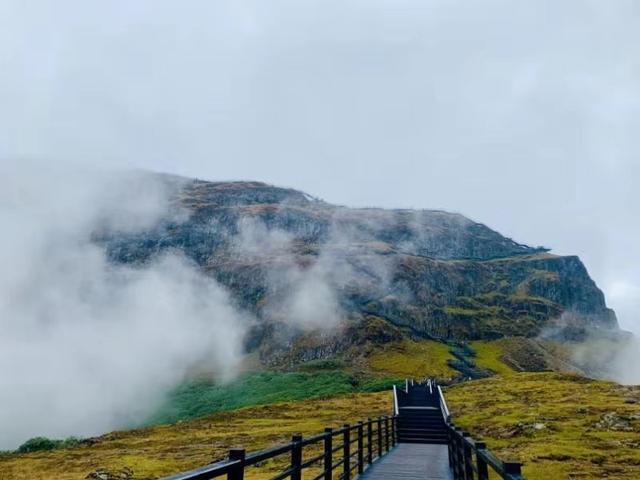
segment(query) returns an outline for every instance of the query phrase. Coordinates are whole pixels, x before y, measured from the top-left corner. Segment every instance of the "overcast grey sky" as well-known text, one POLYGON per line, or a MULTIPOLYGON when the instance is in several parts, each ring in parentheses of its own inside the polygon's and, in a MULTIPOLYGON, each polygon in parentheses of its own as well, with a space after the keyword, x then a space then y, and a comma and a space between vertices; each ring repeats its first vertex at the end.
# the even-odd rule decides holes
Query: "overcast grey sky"
POLYGON ((358 206, 437 208, 459 211, 525 243, 550 246, 558 253, 579 253, 617 311, 624 327, 640 332, 640 273, 638 205, 640 201, 640 4, 637 0, 464 0, 251 0, 95 0, 3 0, 0 4, 0 157, 4 163, 33 158, 101 166, 138 167, 212 179, 254 179, 298 188, 332 202, 358 206))

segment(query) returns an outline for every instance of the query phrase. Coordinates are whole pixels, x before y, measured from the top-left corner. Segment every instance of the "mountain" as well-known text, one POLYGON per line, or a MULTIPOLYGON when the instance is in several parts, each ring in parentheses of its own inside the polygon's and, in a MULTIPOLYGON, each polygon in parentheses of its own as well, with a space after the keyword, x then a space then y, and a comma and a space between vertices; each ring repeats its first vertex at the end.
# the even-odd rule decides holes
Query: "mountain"
POLYGON ((359 344, 383 342, 407 335, 439 339, 493 339, 505 336, 548 336, 558 339, 582 340, 592 332, 603 335, 619 331, 615 313, 606 306, 604 297, 577 256, 555 256, 546 249, 521 244, 459 214, 435 210, 391 210, 375 208, 351 208, 330 204, 295 190, 254 182, 211 182, 164 176, 160 178, 169 187, 174 213, 151 229, 135 233, 98 231, 94 239, 104 245, 113 263, 145 263, 164 251, 179 251, 229 290, 236 304, 258 319, 247 341, 248 350, 258 350, 263 361, 271 364, 284 356, 293 361, 326 357, 359 344), (322 328, 326 323, 340 327, 331 331, 322 328))

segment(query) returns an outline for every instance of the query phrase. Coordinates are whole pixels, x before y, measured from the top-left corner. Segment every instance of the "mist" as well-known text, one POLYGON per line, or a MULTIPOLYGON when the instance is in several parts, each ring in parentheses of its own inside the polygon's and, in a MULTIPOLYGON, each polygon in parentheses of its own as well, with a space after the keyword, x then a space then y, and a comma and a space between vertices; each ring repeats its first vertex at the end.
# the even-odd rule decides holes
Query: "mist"
POLYGON ((0 448, 13 448, 28 438, 38 435, 57 437, 92 435, 138 423, 162 400, 163 394, 196 368, 221 381, 232 377, 242 356, 242 339, 250 319, 232 306, 227 292, 177 252, 168 252, 143 265, 114 265, 107 260, 104 249, 90 240, 96 228, 130 232, 141 231, 163 218, 178 219, 185 214, 170 207, 165 184, 148 174, 85 171, 42 165, 23 166, 3 164, 1 174, 11 182, 0 191, 0 221, 4 227, 0 242, 0 329, 0 448))
MULTIPOLYGON (((636 137, 640 127, 640 7, 635 0, 542 0, 465 2, 457 0, 340 1, 278 0, 162 1, 6 0, 0 3, 0 172, 4 181, 0 193, 0 258, 4 267, 0 275, 0 362, 0 425, 0 447, 13 446, 33 434, 89 434, 127 423, 132 407, 150 408, 164 387, 204 360, 223 377, 233 371, 247 318, 230 307, 226 293, 178 254, 170 253, 145 266, 113 266, 89 239, 96 226, 133 231, 146 228, 165 214, 176 215, 162 184, 132 179, 137 188, 126 188, 113 168, 138 168, 217 180, 247 179, 294 187, 335 203, 357 206, 436 208, 460 212, 522 243, 551 247, 554 253, 579 255, 617 313, 621 326, 640 335, 640 225, 637 208, 640 203, 640 151, 636 137), (134 345, 120 327, 127 318, 149 346, 134 345), (204 342, 217 321, 230 339, 218 348, 219 338, 204 342), (199 332, 192 353, 183 349, 191 332, 199 332), (23 158, 41 159, 37 167, 21 166, 23 158), (72 160, 79 169, 53 168, 72 160), (201 305, 203 288, 212 300, 201 305), (159 373, 169 357, 173 367, 159 373), (186 308, 194 315, 171 314, 186 308), (20 411, 21 421, 6 423, 20 411)), ((640 352, 634 348, 617 363, 620 380, 640 383, 630 360, 640 352)), ((334 262, 329 255, 310 274, 311 284, 327 285, 334 262)), ((309 306, 303 280, 297 297, 283 298, 282 309, 309 306)), ((327 317, 341 321, 330 289, 321 290, 327 317)), ((291 277, 304 280, 306 272, 290 264, 291 277)), ((261 248, 259 234, 242 248, 261 248)), ((291 239, 270 237, 278 249, 291 239)))
POLYGON ((353 206, 437 208, 463 213, 523 243, 548 246, 560 254, 579 254, 597 283, 604 289, 624 328, 640 333, 638 297, 616 295, 616 285, 627 284, 630 292, 640 287, 640 227, 636 219, 639 197, 640 63, 640 7, 635 0, 542 0, 465 2, 458 0, 352 1, 277 0, 268 4, 255 0, 169 2, 164 0, 114 1, 91 4, 77 0, 5 0, 0 7, 0 158, 70 159, 87 166, 111 164, 220 180, 246 179, 294 187, 332 202, 353 206))

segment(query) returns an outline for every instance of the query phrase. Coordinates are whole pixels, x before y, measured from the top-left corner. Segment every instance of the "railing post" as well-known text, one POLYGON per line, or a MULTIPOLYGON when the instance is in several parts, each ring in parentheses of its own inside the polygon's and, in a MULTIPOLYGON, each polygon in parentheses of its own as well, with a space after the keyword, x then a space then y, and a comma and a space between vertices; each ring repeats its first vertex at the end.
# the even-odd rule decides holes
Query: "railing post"
POLYGON ((478 480, 489 480, 489 475, 488 466, 484 459, 478 453, 479 450, 485 450, 486 446, 485 442, 475 442, 476 450, 476 467, 478 476, 478 480))
POLYGON ((517 479, 521 479, 522 477, 521 467, 521 463, 517 462, 503 462, 504 469, 506 474, 511 475, 510 479, 516 480, 517 479))
POLYGON ((291 465, 292 472, 290 476, 291 480, 301 480, 302 476, 301 472, 302 456, 302 435, 298 434, 292 436, 291 465))
POLYGON ((372 433, 373 427, 373 420, 370 418, 368 418, 367 425, 367 460, 368 464, 371 464, 373 460, 372 451, 372 445, 373 437, 372 433))
POLYGON ((325 428, 324 449, 324 480, 332 480, 332 472, 333 460, 332 456, 333 452, 333 444, 332 440, 333 434, 333 428, 325 428))
POLYGON ((456 427, 453 431, 453 438, 454 460, 454 476, 455 480, 460 480, 464 479, 464 474, 462 457, 461 446, 461 430, 456 427))
POLYGON ((357 430, 358 434, 358 439, 357 443, 358 449, 358 453, 357 457, 358 461, 358 473, 361 474, 364 472, 364 454, 363 449, 364 451, 363 444, 363 423, 358 421, 358 426, 357 430))
POLYGON ((342 427, 344 428, 343 441, 343 473, 342 480, 350 480, 350 425, 346 424, 342 427))
POLYGON ((390 448, 390 438, 389 421, 389 417, 385 415, 385 441, 386 451, 389 452, 390 448))
POLYGON ((382 418, 378 417, 377 421, 377 425, 378 433, 377 435, 378 457, 381 457, 383 453, 382 450, 382 418))
POLYGON ((397 415, 393 415, 391 419, 391 437, 392 447, 395 447, 397 442, 396 435, 397 415))
POLYGON ((454 427, 452 424, 449 431, 449 444, 451 452, 450 459, 450 463, 453 474, 454 480, 459 480, 457 460, 456 437, 456 432, 454 427))
POLYGON ((244 480, 244 462, 246 455, 245 449, 236 448, 229 451, 229 460, 234 461, 239 461, 238 465, 233 467, 231 471, 227 475, 228 480, 244 480))
POLYGON ((446 425, 447 431, 447 444, 449 461, 449 465, 452 470, 453 470, 454 459, 453 454, 453 452, 452 443, 453 445, 452 427, 451 425, 447 423, 446 425))
POLYGON ((469 441, 470 434, 467 432, 462 432, 462 450, 464 465, 464 475, 466 480, 473 480, 474 473, 473 466, 472 450, 469 441))

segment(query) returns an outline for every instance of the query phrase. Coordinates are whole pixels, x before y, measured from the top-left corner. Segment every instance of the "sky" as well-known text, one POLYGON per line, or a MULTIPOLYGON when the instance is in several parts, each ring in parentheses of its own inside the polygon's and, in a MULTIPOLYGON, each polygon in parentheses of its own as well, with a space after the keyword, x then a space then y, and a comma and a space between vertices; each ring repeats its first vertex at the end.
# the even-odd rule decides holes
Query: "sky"
POLYGON ((437 208, 460 212, 524 243, 551 247, 556 254, 580 254, 625 328, 640 333, 640 254, 639 190, 640 172, 640 3, 634 0, 486 0, 482 1, 442 0, 216 0, 101 0, 3 0, 0 4, 0 161, 8 164, 33 159, 54 165, 69 162, 92 167, 141 168, 215 180, 249 179, 298 188, 330 202, 354 206, 437 208))

